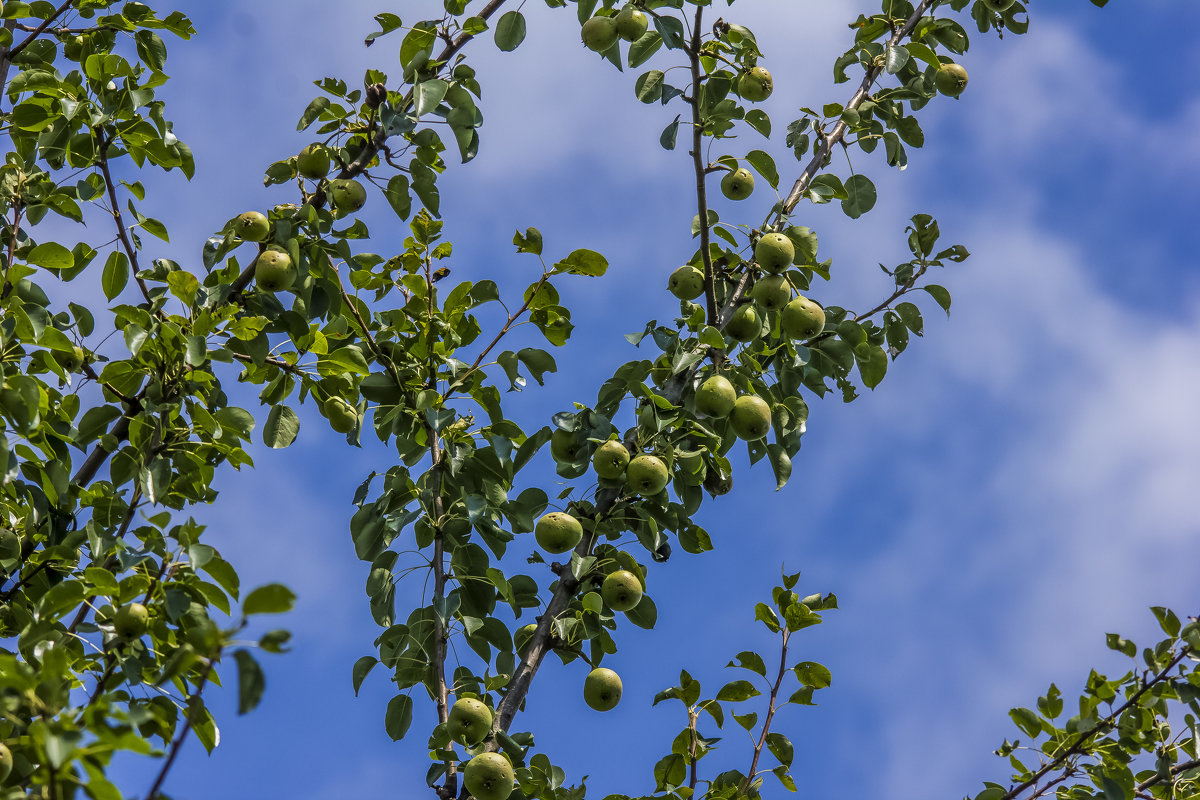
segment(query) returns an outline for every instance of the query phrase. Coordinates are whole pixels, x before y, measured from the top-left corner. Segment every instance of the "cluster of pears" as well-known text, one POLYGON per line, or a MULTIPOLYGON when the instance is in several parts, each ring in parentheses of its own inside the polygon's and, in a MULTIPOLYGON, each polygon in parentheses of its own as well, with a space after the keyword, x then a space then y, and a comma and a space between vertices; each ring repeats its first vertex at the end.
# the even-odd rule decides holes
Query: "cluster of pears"
MULTIPOLYGON (((515 773, 509 760, 499 753, 485 752, 471 758, 463 770, 464 786, 476 800, 505 800, 514 791, 515 773)), ((472 697, 463 697, 456 700, 449 712, 446 726, 451 740, 459 744, 470 747, 480 744, 493 729, 493 711, 482 701, 472 697)))
MULTIPOLYGON (((773 91, 773 79, 769 70, 760 66, 755 66, 740 74, 736 84, 737 92, 742 98, 752 102, 760 102, 768 98, 773 91)), ((722 193, 728 200, 741 201, 750 197, 755 187, 754 174, 744 167, 733 167, 728 170, 720 183, 722 193)))
POLYGON ((768 403, 756 395, 748 394, 739 396, 730 380, 722 375, 713 375, 700 384, 695 393, 695 410, 713 419, 727 419, 734 433, 743 440, 754 441, 764 438, 771 430, 771 410, 768 403))
MULTIPOLYGON (((767 274, 757 279, 750 292, 750 297, 754 302, 740 305, 725 325, 725 332, 735 340, 744 343, 752 341, 762 335, 763 321, 760 311, 779 312, 782 331, 790 339, 800 341, 813 338, 824 330, 825 320, 824 310, 814 301, 802 295, 793 297, 791 283, 784 272, 795 260, 795 245, 785 233, 771 232, 759 238, 754 247, 754 260, 767 274)), ((681 300, 692 300, 704 293, 704 274, 694 266, 684 265, 673 272, 668 281, 668 290, 681 300)))
POLYGON ((641 38, 648 31, 648 19, 645 13, 629 2, 615 16, 594 16, 584 22, 581 31, 581 37, 584 45, 589 49, 598 53, 606 52, 621 40, 632 42, 641 38))

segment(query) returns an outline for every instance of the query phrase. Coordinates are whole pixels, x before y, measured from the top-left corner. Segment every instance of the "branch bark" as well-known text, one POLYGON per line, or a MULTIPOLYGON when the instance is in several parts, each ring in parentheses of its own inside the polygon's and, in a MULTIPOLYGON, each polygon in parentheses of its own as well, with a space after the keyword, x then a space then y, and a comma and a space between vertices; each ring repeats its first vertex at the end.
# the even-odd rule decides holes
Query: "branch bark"
POLYGON ((707 172, 702 153, 703 137, 703 121, 700 108, 702 88, 700 69, 700 51, 702 36, 702 16, 704 6, 698 4, 695 13, 691 42, 687 50, 691 74, 692 88, 689 104, 692 112, 692 147, 691 152, 696 181, 697 202, 701 252, 704 268, 704 291, 708 324, 716 326, 718 318, 714 286, 714 274, 710 248, 710 231, 706 187, 707 172))
POLYGON ((761 754, 765 744, 776 709, 777 698, 787 671, 786 662, 790 632, 785 626, 782 630, 782 640, 778 673, 776 680, 770 691, 768 710, 764 720, 760 736, 755 748, 750 768, 743 781, 741 788, 741 792, 747 792, 754 779, 761 754))
MULTIPOLYGON (((834 146, 843 139, 848 129, 846 122, 840 119, 828 134, 824 136, 816 154, 807 164, 786 198, 776 219, 776 227, 786 215, 790 215, 804 194, 811 181, 826 163, 834 146)), ((882 65, 876 65, 867 70, 857 90, 844 108, 856 109, 868 98, 872 86, 885 69, 882 65)), ((919 20, 934 4, 935 0, 920 0, 913 13, 888 41, 891 46, 898 45, 902 39, 910 34, 919 20)))

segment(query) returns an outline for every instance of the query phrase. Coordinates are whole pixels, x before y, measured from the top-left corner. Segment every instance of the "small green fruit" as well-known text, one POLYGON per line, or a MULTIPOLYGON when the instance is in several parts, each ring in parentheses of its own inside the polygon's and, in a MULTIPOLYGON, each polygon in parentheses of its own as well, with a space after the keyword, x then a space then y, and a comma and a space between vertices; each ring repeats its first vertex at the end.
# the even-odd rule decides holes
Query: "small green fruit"
POLYGON ((731 382, 722 375, 714 375, 703 382, 697 390, 695 397, 695 407, 697 411, 713 418, 724 418, 730 413, 736 400, 736 392, 731 382))
POLYGON ((641 600, 643 593, 641 583, 636 575, 629 571, 621 569, 609 574, 604 580, 601 587, 601 594, 606 605, 614 611, 624 612, 631 610, 637 606, 641 600))
POLYGON ((747 304, 739 307, 727 323, 724 331, 736 340, 743 343, 752 341, 760 335, 763 323, 752 305, 747 304))
POLYGON ((785 275, 767 275, 757 280, 750 294, 763 308, 769 311, 775 311, 785 307, 792 297, 792 291, 790 283, 785 275))
POLYGON ((770 272, 778 272, 792 264, 795 254, 794 246, 791 241, 785 234, 775 232, 766 234, 759 238, 755 246, 755 261, 764 269, 770 272))
POLYGON ((460 698, 452 706, 448 716, 447 726, 452 740, 463 745, 472 746, 482 741, 491 730, 493 719, 492 711, 485 703, 473 698, 460 698))
POLYGON ((615 17, 615 26, 618 36, 627 41, 636 41, 644 35, 648 28, 648 20, 646 15, 631 4, 627 4, 615 17))
POLYGON ((148 629, 149 617, 148 609, 141 603, 135 602, 117 609, 113 622, 116 633, 124 639, 136 639, 142 637, 148 629))
POLYGON ((302 149, 297 158, 297 168, 300 175, 306 178, 317 180, 323 178, 328 174, 331 164, 331 160, 328 152, 322 145, 314 143, 302 149))
POLYGON ((678 268, 671 274, 668 284, 668 289, 673 295, 682 300, 692 300, 704 293, 704 273, 691 265, 686 265, 678 268))
POLYGON ((68 373, 73 373, 78 371, 82 368, 85 357, 85 353, 82 348, 76 345, 70 352, 64 351, 53 351, 52 356, 57 363, 68 373))
POLYGON ((4 744, 0 742, 0 784, 3 784, 11 773, 13 768, 13 757, 10 749, 4 744))
POLYGON ((366 190, 362 185, 351 179, 335 179, 328 182, 327 194, 333 206, 339 211, 344 213, 357 211, 362 208, 366 201, 367 195, 366 190))
POLYGON ((755 181, 753 174, 744 167, 728 172, 722 179, 720 184, 723 195, 728 199, 738 201, 747 199, 753 193, 755 181))
POLYGON ((638 494, 644 496, 656 495, 664 490, 669 480, 669 472, 663 461, 656 456, 645 454, 637 456, 631 460, 626 471, 626 477, 629 487, 638 494))
POLYGON ((952 97, 958 97, 966 88, 968 81, 967 71, 961 65, 954 63, 948 63, 941 66, 935 73, 935 85, 938 91, 945 95, 952 97))
POLYGON ((768 98, 773 91, 773 81, 770 71, 760 66, 755 66, 739 78, 737 86, 738 94, 743 98, 752 102, 760 102, 768 98))
POLYGON ((771 427, 771 413, 769 405, 760 397, 753 395, 745 395, 738 398, 734 405, 729 418, 731 427, 739 438, 749 441, 758 440, 766 436, 771 427))
POLYGON ((582 41, 587 48, 598 53, 603 53, 612 47, 617 41, 619 37, 615 19, 611 17, 596 16, 589 19, 583 24, 581 31, 582 41))
POLYGON ((717 470, 711 468, 707 470, 703 483, 704 488, 714 497, 726 494, 732 489, 733 483, 733 479, 731 475, 723 475, 717 470))
POLYGON ((263 214, 257 211, 248 211, 238 216, 235 221, 234 232, 237 237, 245 241, 262 242, 268 238, 270 231, 270 224, 268 218, 263 214))
POLYGON ((630 455, 624 444, 615 440, 609 440, 600 445, 593 455, 592 461, 595 472, 599 477, 607 479, 618 479, 625 475, 630 459, 630 455))
POLYGON ((467 764, 463 771, 464 786, 475 800, 506 800, 513 792, 515 776, 512 766, 504 756, 498 753, 485 752, 472 758, 467 764))
POLYGON ((584 690, 584 700, 592 708, 598 711, 608 711, 616 707, 620 700, 622 692, 622 683, 618 674, 610 669, 601 667, 592 670, 585 679, 584 690))
POLYGON ((551 554, 559 554, 567 552, 575 548, 582 539, 583 531, 581 523, 573 516, 564 512, 550 512, 539 519, 535 526, 535 537, 539 546, 551 554))
POLYGON ((323 410, 330 423, 330 427, 336 432, 345 434, 354 430, 359 421, 356 409, 347 401, 339 397, 330 397, 323 406, 323 410))
POLYGON ((537 629, 537 623, 530 623, 518 629, 514 635, 514 642, 518 654, 523 655, 528 649, 532 641, 532 639, 537 629))
POLYGON ((255 261, 255 280, 258 287, 264 290, 273 292, 287 290, 293 285, 297 276, 297 271, 287 251, 281 247, 273 246, 263 251, 255 261))
POLYGON ((573 462, 577 460, 585 444, 576 440, 576 433, 557 428, 552 432, 550 447, 552 457, 557 461, 573 462))
POLYGON ((786 305, 781 314, 781 326, 785 335, 794 340, 801 340, 810 339, 818 335, 823 331, 825 323, 825 314, 822 308, 815 302, 805 296, 798 296, 786 305))

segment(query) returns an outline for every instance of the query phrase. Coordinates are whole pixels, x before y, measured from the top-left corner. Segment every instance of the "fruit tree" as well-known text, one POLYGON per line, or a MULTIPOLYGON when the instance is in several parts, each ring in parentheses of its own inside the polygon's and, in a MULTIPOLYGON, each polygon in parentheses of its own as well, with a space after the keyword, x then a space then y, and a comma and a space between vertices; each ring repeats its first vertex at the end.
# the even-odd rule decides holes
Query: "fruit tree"
MULTIPOLYGON (((234 537, 286 537, 285 525, 208 532, 202 521, 239 473, 303 452, 306 433, 340 442, 337 456, 321 455, 331 481, 348 468, 359 476, 337 545, 353 552, 366 576, 367 655, 343 666, 356 693, 372 680, 389 694, 376 715, 400 759, 424 776, 395 790, 405 797, 578 800, 596 783, 611 797, 752 798, 798 790, 803 739, 791 736, 783 708, 811 706, 833 679, 806 644, 839 599, 786 567, 775 586, 747 587, 746 610, 766 647, 731 652, 732 680, 704 687, 687 669, 654 696, 642 696, 619 648, 634 629, 654 630, 663 610, 697 602, 679 589, 693 559, 751 542, 756 531, 709 527, 711 506, 735 503, 747 484, 808 484, 819 471, 799 450, 830 404, 876 388, 925 328, 925 316, 952 306, 941 278, 970 256, 929 213, 949 203, 927 198, 895 238, 902 251, 864 302, 843 281, 816 229, 831 208, 857 221, 880 203, 883 172, 905 168, 925 142, 924 115, 978 91, 968 76, 971 37, 1011 40, 1029 30, 1029 12, 1019 0, 886 0, 861 3, 832 67, 838 99, 801 97, 797 76, 771 68, 774 39, 738 20, 749 0, 548 0, 536 10, 511 0, 449 0, 377 13, 364 76, 325 76, 308 106, 296 109, 303 141, 278 147, 264 171, 270 204, 211 208, 207 233, 175 252, 163 217, 176 197, 148 189, 159 171, 194 177, 201 146, 177 136, 166 65, 197 33, 190 18, 168 1, 2 2, 0 123, 9 149, 1 170, 0 493, 0 798, 190 797, 171 774, 192 739, 209 752, 219 744, 220 696, 247 714, 265 700, 268 655, 288 652, 290 633, 262 622, 291 609, 305 586, 241 584, 251 565, 226 554, 234 537), (486 150, 494 86, 481 54, 546 47, 534 15, 570 19, 570 44, 592 51, 578 87, 619 73, 633 112, 665 123, 652 147, 676 160, 687 213, 656 218, 671 255, 625 269, 586 242, 524 224, 493 247, 496 267, 472 271, 451 242, 485 221, 454 216, 452 196, 486 150), (642 774, 597 758, 580 772, 560 764, 597 744, 538 735, 525 712, 562 662, 588 715, 667 703, 679 721, 642 774), (625 337, 637 350, 619 366, 592 360, 589 386, 554 384, 560 351, 573 361, 571 287, 654 295, 660 315, 625 337)), ((1120 678, 1093 673, 1075 702, 1055 687, 1011 716, 1021 733, 998 750, 1010 764, 976 799, 1197 797, 1200 624, 1157 607, 1164 639, 1143 650, 1114 634, 1108 644, 1137 663, 1120 678)), ((242 120, 245 139, 275 141, 278 119, 242 120)), ((687 668, 688 650, 664 647, 660 657, 687 668)), ((799 563, 813 555, 809 540, 794 549, 799 563)))

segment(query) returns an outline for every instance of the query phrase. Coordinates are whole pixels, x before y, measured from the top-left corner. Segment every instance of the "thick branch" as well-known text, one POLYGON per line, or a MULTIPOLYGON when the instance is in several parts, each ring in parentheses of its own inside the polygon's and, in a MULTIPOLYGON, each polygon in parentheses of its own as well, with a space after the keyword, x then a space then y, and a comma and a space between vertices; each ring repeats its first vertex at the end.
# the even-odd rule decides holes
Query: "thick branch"
POLYGON ((703 88, 701 84, 700 57, 703 5, 697 4, 691 42, 687 52, 689 57, 692 87, 689 103, 692 113, 692 148, 691 152, 695 174, 700 241, 700 246, 704 268, 704 290, 708 324, 716 326, 718 319, 714 286, 715 279, 710 249, 710 231, 706 187, 707 172, 702 153, 703 137, 703 123, 700 107, 703 88))
MULTIPOLYGON (((442 454, 439 437, 430 427, 427 432, 430 437, 431 471, 433 476, 434 550, 432 562, 435 604, 433 646, 433 663, 436 682, 436 703, 439 722, 444 724, 448 721, 449 701, 445 670, 448 636, 444 622, 437 610, 439 600, 444 600, 446 581, 443 534, 441 530, 443 512, 441 470, 442 454)), ((451 755, 446 761, 446 781, 438 793, 441 797, 449 800, 457 795, 456 761, 451 755)), ((452 753, 454 748, 451 742, 447 747, 452 753)))
MULTIPOLYGON (((822 137, 818 151, 805 167, 786 198, 777 217, 780 220, 791 213, 802 198, 811 181, 826 163, 834 146, 842 141, 848 129, 845 120, 839 120, 828 134, 822 137)), ((844 108, 856 109, 868 98, 872 86, 884 70, 883 64, 878 64, 868 69, 855 93, 844 108)), ((935 0, 920 0, 913 13, 888 41, 890 46, 897 46, 902 39, 910 34, 919 20, 934 5, 935 0)))

